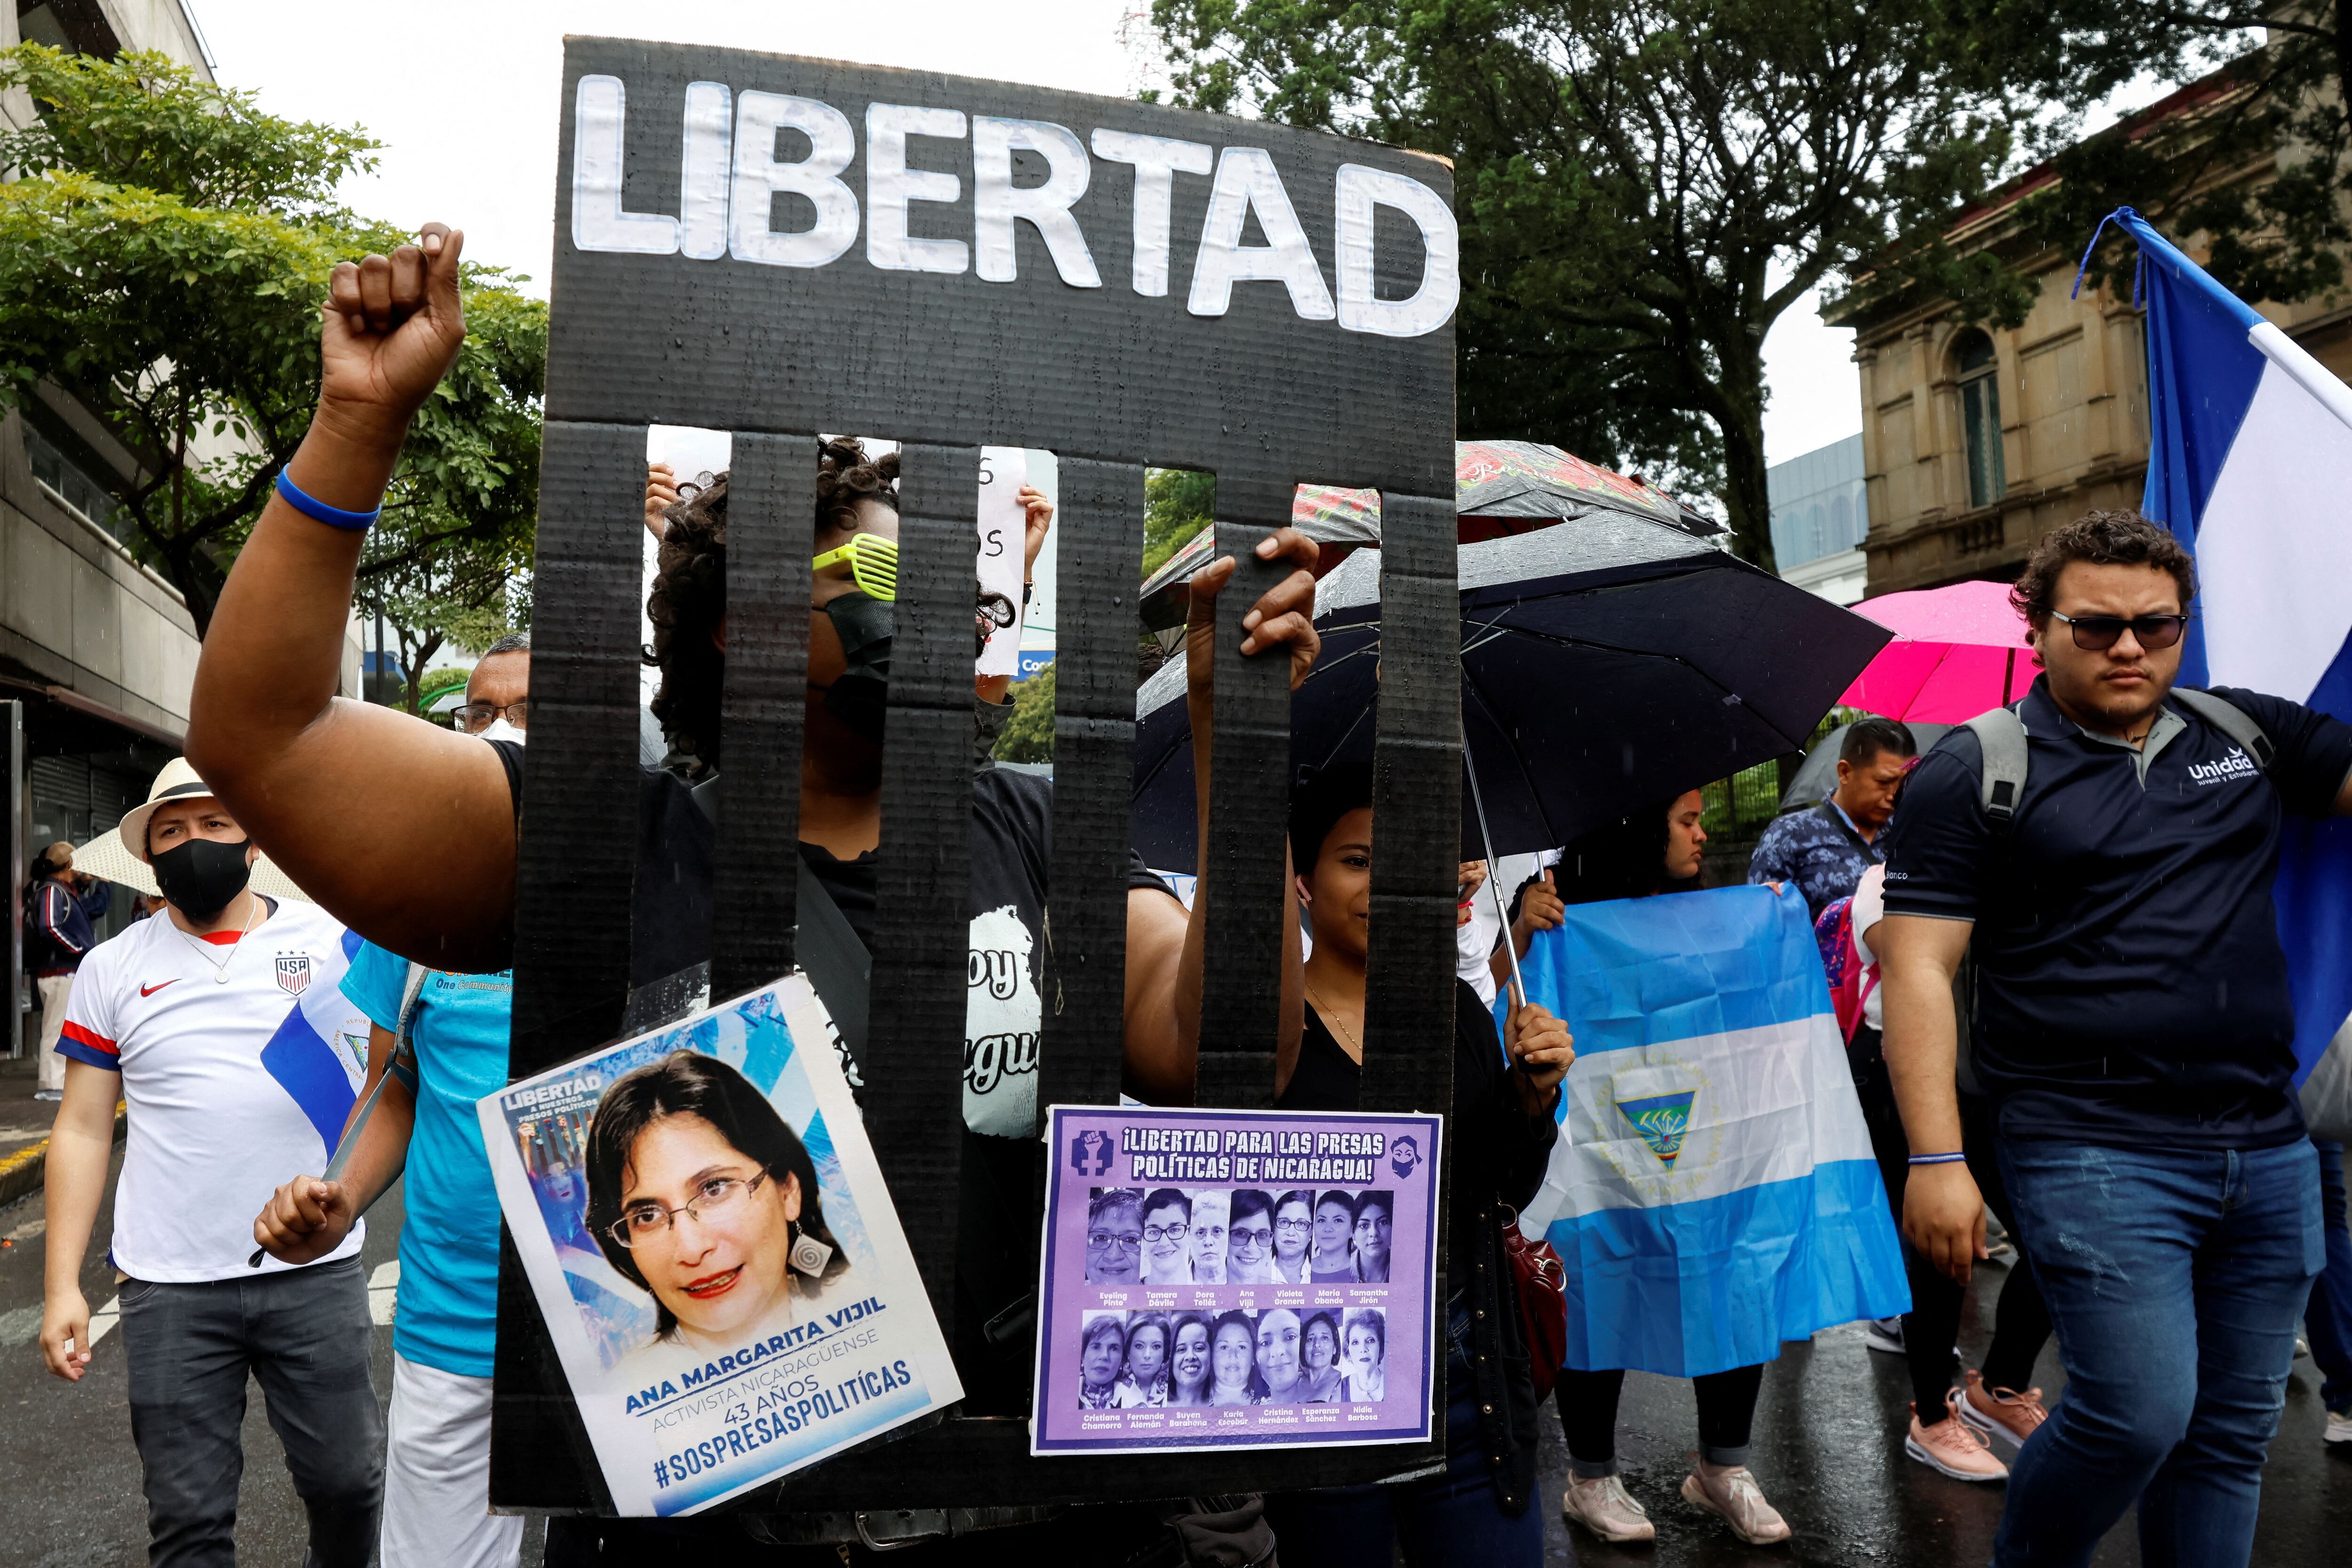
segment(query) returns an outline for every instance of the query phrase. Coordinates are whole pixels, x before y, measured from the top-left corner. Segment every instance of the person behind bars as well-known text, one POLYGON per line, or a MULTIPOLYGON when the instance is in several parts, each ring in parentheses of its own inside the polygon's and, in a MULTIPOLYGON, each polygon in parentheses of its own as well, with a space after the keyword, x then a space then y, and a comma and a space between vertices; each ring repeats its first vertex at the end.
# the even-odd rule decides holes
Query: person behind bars
MULTIPOLYGON (((289 875, 369 939, 435 968, 497 970, 511 961, 520 798, 520 754, 333 694, 364 520, 381 502, 410 421, 452 363, 465 334, 457 284, 462 235, 431 224, 417 245, 336 267, 323 315, 319 412, 225 585, 192 694, 189 751, 289 875), (470 896, 454 896, 445 868, 472 867, 470 896)), ((1036 1139, 1035 1035, 1051 979, 1044 941, 1051 785, 1030 776, 988 768, 971 779, 971 998, 964 1044, 966 1126, 952 1338, 973 1412, 1025 1412, 1031 1375, 1024 1335, 988 1337, 984 1325, 1020 1307, 1034 1287, 1043 1152, 1036 1139)), ((898 535, 896 464, 836 441, 825 444, 818 477, 813 571, 798 828, 803 862, 869 948, 874 926, 891 598, 859 581, 860 558, 898 535)), ((672 520, 653 598, 663 717, 674 743, 724 776, 717 716, 727 642, 727 492, 714 484, 672 520)), ((1123 1045, 1126 1086, 1147 1102, 1190 1099, 1198 1046, 1206 895, 1187 910, 1130 859, 1123 1045)), ((643 777, 630 980, 642 987, 708 961, 711 946, 713 824, 692 789, 670 772, 643 777)), ((1287 571, 1243 617, 1239 653, 1284 657, 1295 687, 1320 646, 1310 622, 1316 545, 1285 528, 1255 547, 1264 566, 1287 571)), ((1214 606, 1237 565, 1228 557, 1193 578, 1188 653, 1198 775, 1208 796, 1214 606)), ((1286 927, 1279 1049, 1300 1029, 1297 935, 1286 927)), ((639 1525, 583 1519, 568 1527, 583 1550, 629 1540, 639 1525)), ((1159 1529, 1152 1510, 1088 1520, 1091 1537, 1159 1529)), ((348 1226, 351 1215, 329 1204, 321 1223, 348 1226)))

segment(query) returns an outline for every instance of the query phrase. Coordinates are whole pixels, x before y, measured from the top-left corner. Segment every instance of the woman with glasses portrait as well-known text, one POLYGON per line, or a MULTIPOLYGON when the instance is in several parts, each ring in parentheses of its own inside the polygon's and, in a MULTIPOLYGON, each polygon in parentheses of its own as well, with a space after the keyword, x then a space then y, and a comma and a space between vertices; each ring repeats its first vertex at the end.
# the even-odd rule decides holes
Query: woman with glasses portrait
POLYGON ((656 1335, 628 1361, 701 1360, 755 1341, 793 1322, 795 1295, 814 1296, 850 1263, 825 1224, 814 1169, 803 1145, 766 1097, 732 1068, 711 1056, 678 1051, 624 1076, 604 1094, 593 1120, 588 1146, 589 1222, 601 1250, 615 1270, 650 1293, 656 1305, 656 1335))
POLYGON ((1274 1266, 1274 1212, 1270 1196, 1261 1189, 1234 1189, 1230 1208, 1226 1280, 1228 1283, 1271 1283, 1278 1281, 1274 1266))
POLYGON ((1188 1242, 1192 1204, 1183 1192, 1171 1188, 1156 1189, 1147 1196, 1142 1210, 1143 1230, 1142 1282, 1149 1284, 1191 1283, 1192 1277, 1188 1242))
POLYGON ((1305 1189, 1295 1189, 1280 1195, 1275 1205, 1274 1233, 1274 1266, 1276 1277, 1286 1283, 1302 1284, 1311 1282, 1307 1247, 1311 1237, 1314 1193, 1305 1189))

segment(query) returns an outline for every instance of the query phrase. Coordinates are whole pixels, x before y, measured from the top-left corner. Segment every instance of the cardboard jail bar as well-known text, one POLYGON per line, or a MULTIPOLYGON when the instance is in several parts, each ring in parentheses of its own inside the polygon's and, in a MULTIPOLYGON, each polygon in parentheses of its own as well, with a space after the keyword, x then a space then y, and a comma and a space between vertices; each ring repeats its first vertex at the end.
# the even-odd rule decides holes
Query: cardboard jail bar
MULTIPOLYGON (((901 441, 901 556, 883 781, 873 1005, 864 1067, 866 1128, 902 1220, 942 1324, 952 1324, 969 912, 972 515, 980 444, 1040 446, 1060 456, 1060 612, 1050 925, 1061 985, 1045 1014, 1039 1103, 1114 1103, 1118 1088, 1144 465, 1208 468, 1240 567, 1220 606, 1200 1104, 1252 1107, 1272 1103, 1289 762, 1287 665, 1238 655, 1239 618, 1276 575, 1246 554, 1306 481, 1381 489, 1384 631, 1363 1108, 1450 1112, 1459 754, 1450 317, 1409 333, 1364 301, 1423 298, 1452 278, 1451 216, 1417 247, 1367 200, 1341 233, 1343 182, 1415 183, 1451 211, 1450 172, 1441 161, 1314 133, 1122 100, 741 51, 578 38, 567 40, 536 592, 533 738, 525 758, 510 1077, 528 1076, 657 1019, 630 1009, 631 907, 639 865, 636 737, 641 503, 648 423, 735 432, 729 500, 729 616, 709 994, 721 1000, 791 967, 816 433, 838 431, 901 441), (935 135, 919 153, 971 199, 894 197, 908 138, 860 141, 831 177, 859 212, 866 252, 757 266, 793 225, 837 220, 841 198, 770 163, 817 162, 825 139, 905 120, 905 106, 1053 131, 1173 162, 1164 185, 1101 162, 1059 220, 1012 222, 979 276, 906 267, 908 237, 938 246, 960 221, 982 240, 976 145, 935 135), (1249 269, 1294 230, 1331 268, 1230 286, 1223 306, 1179 276, 1192 234, 1205 268, 1223 221, 1249 269), (772 135, 777 101, 817 131, 712 161, 719 87, 743 105, 735 124, 772 135), (710 214, 715 168, 733 167, 723 221, 710 214), (1099 282, 1072 285, 1072 233, 1099 282)), ((1444 1399, 1427 1445, 1032 1459, 1022 1416, 950 1416, 803 1472, 737 1506, 774 1512, 1158 1497, 1370 1481, 1443 1461, 1444 1399)), ((610 1511, 610 1500, 511 1243, 502 1246, 490 1496, 499 1508, 610 1511)), ((1013 152, 1011 185, 1041 172, 1035 153, 1013 152)))

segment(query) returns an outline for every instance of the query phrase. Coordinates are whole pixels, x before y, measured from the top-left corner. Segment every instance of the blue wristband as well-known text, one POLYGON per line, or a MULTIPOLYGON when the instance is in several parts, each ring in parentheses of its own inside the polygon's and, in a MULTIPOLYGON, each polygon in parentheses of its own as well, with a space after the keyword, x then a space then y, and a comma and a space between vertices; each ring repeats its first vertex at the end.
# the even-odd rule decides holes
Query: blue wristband
POLYGON ((347 530, 363 531, 373 526, 380 517, 381 507, 365 512, 341 509, 326 504, 308 495, 296 486, 286 469, 281 468, 275 482, 278 493, 294 508, 319 522, 347 530))
POLYGON ((1908 1164, 1913 1166, 1937 1165, 1965 1161, 1965 1152, 1948 1152, 1909 1156, 1908 1164))

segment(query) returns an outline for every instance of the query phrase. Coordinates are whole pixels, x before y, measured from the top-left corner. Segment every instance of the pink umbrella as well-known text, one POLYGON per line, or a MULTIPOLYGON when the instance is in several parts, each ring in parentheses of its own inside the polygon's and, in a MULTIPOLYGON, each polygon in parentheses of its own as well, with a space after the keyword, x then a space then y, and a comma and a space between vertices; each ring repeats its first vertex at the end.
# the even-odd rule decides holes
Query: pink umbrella
POLYGON ((2026 640, 2027 623, 2009 601, 2009 584, 1973 580, 1934 590, 1896 592, 1865 600, 1853 606, 1853 611, 1897 633, 1839 698, 1841 703, 1890 717, 1932 723, 1958 723, 2016 699, 2029 687, 2038 670, 2026 640))

